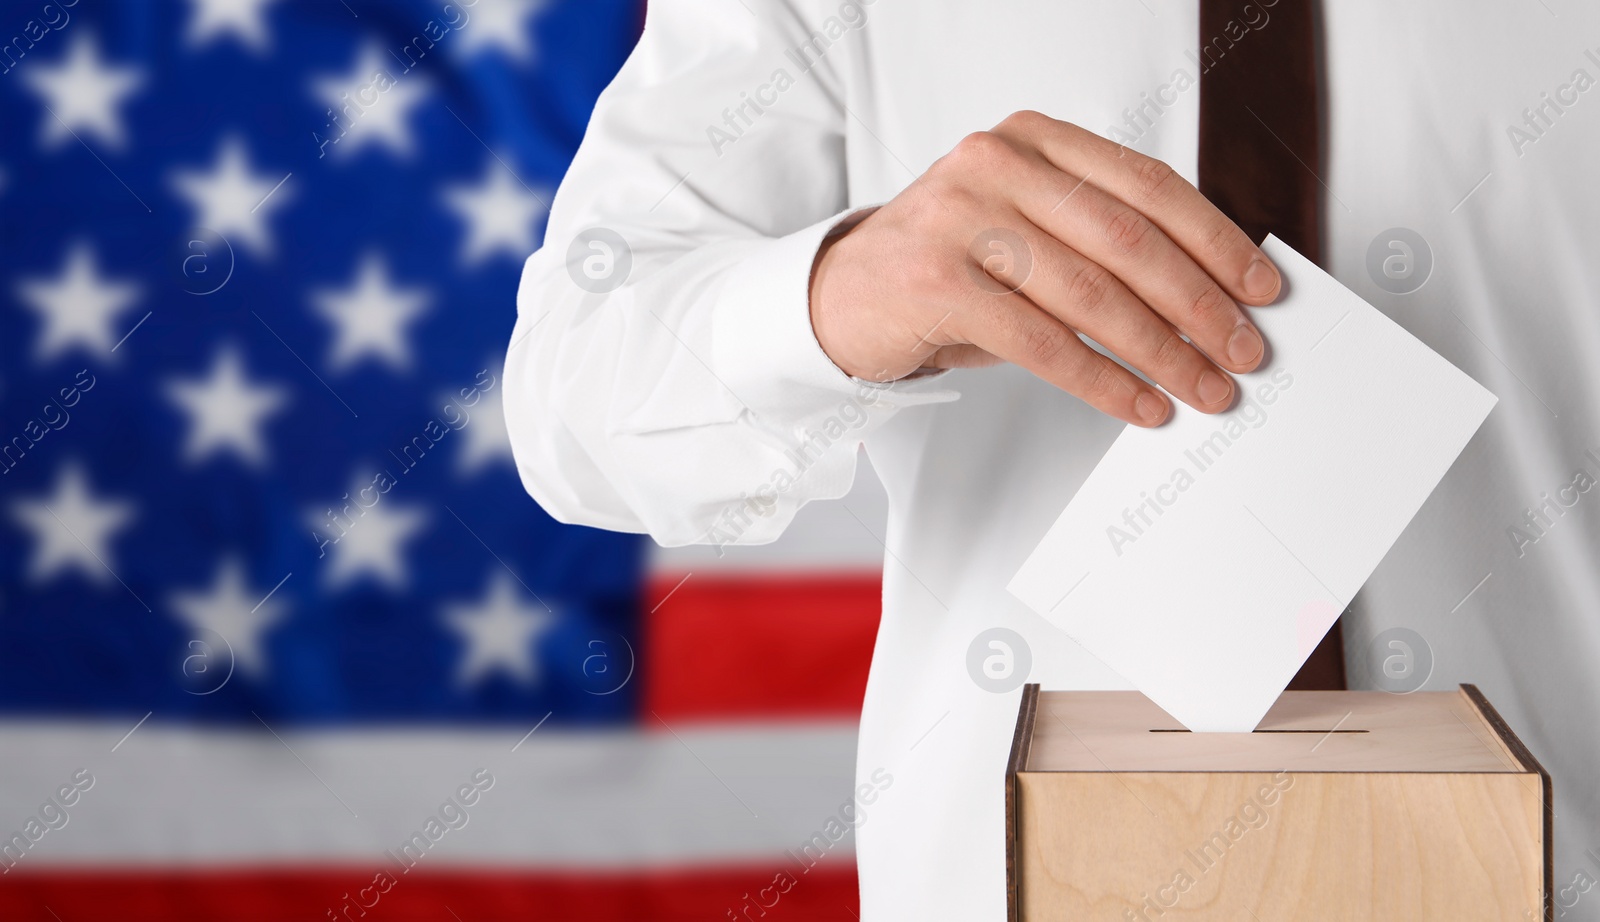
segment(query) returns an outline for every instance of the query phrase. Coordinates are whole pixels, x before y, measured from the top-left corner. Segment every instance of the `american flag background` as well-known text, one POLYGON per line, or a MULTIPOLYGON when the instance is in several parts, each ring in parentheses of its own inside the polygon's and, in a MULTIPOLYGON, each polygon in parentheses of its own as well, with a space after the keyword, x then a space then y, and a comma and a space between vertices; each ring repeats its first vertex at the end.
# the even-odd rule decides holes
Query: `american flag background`
POLYGON ((549 199, 582 136, 592 104, 637 41, 643 0, 9 0, 0 6, 0 872, 0 917, 9 920, 853 919, 857 894, 849 819, 856 723, 878 616, 883 500, 869 474, 846 502, 806 510, 780 544, 754 549, 657 549, 645 539, 556 524, 520 488, 501 416, 502 373, 522 261, 538 246, 549 199))

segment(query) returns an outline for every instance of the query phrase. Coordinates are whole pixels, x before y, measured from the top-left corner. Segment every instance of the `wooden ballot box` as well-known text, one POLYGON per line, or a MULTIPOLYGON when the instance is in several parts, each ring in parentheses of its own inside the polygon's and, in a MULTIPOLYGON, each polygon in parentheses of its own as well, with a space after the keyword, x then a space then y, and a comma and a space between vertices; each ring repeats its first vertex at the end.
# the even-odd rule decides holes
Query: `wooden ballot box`
POLYGON ((1029 684, 1023 696, 1006 778, 1008 905, 1011 922, 1202 922, 1288 922, 1389 920, 1455 922, 1541 920, 1551 918, 1551 784, 1546 773, 1474 685, 1452 692, 1285 692, 1254 733, 1190 733, 1138 692, 1043 692, 1029 684))

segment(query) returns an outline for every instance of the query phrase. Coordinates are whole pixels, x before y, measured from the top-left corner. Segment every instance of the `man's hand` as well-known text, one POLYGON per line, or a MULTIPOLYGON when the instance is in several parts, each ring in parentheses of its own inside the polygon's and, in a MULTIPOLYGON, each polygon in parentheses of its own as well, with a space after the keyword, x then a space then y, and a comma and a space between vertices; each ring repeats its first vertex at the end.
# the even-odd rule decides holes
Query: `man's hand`
POLYGON ((1249 372, 1262 360, 1263 341, 1236 302, 1262 306, 1274 300, 1281 286, 1279 272, 1243 232, 1170 167, 1076 126, 1033 112, 1018 112, 991 131, 969 135, 902 193, 844 234, 828 241, 816 261, 810 292, 811 319, 818 341, 834 363, 850 375, 878 381, 896 380, 920 368, 970 367, 1010 360, 1116 418, 1147 427, 1164 422, 1170 409, 1161 392, 1084 344, 1074 331, 1090 336, 1187 404, 1213 413, 1230 406, 1235 387, 1226 371, 1249 372))

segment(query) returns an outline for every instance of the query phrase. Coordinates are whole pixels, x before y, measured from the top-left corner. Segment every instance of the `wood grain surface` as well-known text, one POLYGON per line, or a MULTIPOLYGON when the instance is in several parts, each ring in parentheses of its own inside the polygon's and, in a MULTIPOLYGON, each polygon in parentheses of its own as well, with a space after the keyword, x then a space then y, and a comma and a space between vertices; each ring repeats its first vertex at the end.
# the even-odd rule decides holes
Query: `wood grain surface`
POLYGON ((1042 692, 1022 714, 1011 781, 1010 854, 1015 919, 1030 922, 1071 920, 1136 920, 1169 922, 1310 920, 1539 920, 1547 915, 1547 777, 1506 727, 1488 718, 1473 697, 1465 691, 1415 694, 1288 692, 1255 734, 1187 734, 1137 692, 1042 692))

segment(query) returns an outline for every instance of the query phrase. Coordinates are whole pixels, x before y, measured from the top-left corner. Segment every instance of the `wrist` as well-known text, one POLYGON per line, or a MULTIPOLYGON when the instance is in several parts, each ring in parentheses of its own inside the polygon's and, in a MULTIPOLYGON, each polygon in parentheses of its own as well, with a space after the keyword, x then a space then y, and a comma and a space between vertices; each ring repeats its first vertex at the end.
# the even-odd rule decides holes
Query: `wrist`
POLYGON ((858 241, 852 235, 856 221, 851 226, 824 239, 818 250, 810 282, 809 309, 813 333, 824 354, 845 374, 853 378, 884 383, 892 376, 885 370, 874 366, 871 360, 855 354, 855 338, 850 335, 852 315, 857 309, 859 299, 853 291, 858 273, 854 271, 858 241))

